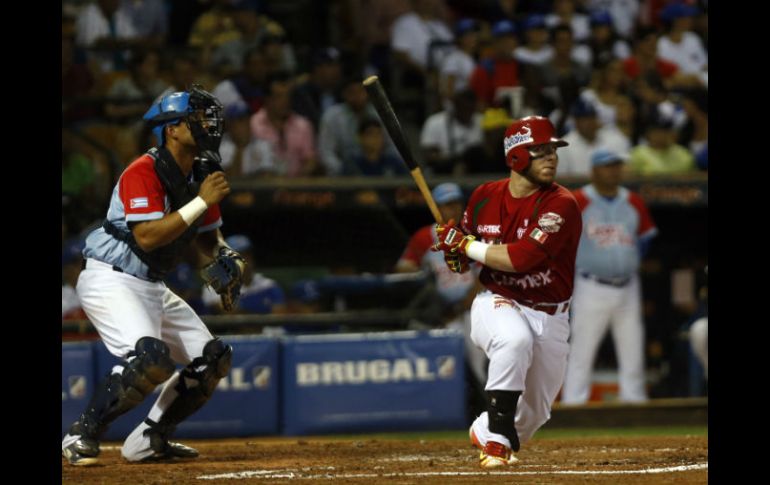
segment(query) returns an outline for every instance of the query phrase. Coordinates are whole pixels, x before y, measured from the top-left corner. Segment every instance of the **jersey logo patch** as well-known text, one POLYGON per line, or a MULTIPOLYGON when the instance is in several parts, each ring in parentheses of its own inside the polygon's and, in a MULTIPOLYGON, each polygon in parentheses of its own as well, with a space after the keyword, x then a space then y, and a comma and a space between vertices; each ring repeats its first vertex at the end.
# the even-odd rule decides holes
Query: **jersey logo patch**
POLYGON ((538 220, 538 224, 543 231, 547 233, 555 233, 559 231, 561 227, 564 222, 564 220, 561 216, 553 212, 549 212, 542 215, 538 220))
POLYGON ((542 244, 546 241, 548 235, 537 228, 534 228, 530 234, 530 237, 542 244))
POLYGON ((134 198, 130 199, 130 207, 131 209, 142 208, 147 208, 148 206, 148 198, 146 197, 137 197, 139 198, 134 198))

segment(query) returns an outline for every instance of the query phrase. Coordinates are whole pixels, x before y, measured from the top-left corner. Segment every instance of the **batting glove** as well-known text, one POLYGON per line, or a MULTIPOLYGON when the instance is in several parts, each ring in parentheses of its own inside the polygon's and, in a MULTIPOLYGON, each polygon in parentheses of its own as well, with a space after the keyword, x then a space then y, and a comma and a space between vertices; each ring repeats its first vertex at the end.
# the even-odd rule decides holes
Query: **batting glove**
POLYGON ((461 229, 454 226, 454 220, 450 219, 447 224, 436 224, 436 230, 438 242, 430 248, 434 251, 442 251, 446 254, 448 253, 465 255, 468 244, 476 239, 474 236, 465 234, 461 229))
POLYGON ((444 252, 444 260, 447 266, 452 272, 460 274, 466 272, 470 270, 470 259, 466 256, 462 254, 456 253, 448 253, 444 252))

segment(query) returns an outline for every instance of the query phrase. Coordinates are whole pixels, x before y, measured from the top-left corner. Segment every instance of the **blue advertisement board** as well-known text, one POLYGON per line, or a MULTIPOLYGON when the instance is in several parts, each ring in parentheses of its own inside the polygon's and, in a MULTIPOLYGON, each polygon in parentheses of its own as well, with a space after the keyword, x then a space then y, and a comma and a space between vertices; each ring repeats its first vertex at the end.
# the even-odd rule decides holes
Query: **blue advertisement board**
MULTIPOLYGON (((174 438, 208 438, 246 436, 265 434, 277 434, 279 430, 279 390, 278 373, 280 344, 276 339, 254 336, 228 336, 221 339, 233 347, 233 364, 229 375, 221 380, 211 399, 198 411, 178 426, 174 438)), ((140 423, 145 419, 161 390, 162 384, 136 408, 116 419, 105 434, 104 440, 123 440, 140 423)), ((121 365, 120 360, 110 354, 102 342, 93 343, 96 349, 96 371, 98 380, 103 379, 115 365, 121 365)))
POLYGON ((77 342, 75 343, 62 343, 62 436, 64 436, 72 423, 76 421, 87 405, 94 388, 94 362, 93 347, 91 342, 77 342))
POLYGON ((346 432, 459 428, 465 425, 465 409, 463 336, 447 329, 423 332, 397 332, 316 336, 301 336, 285 339, 282 354, 283 400, 283 433, 289 435, 346 432))

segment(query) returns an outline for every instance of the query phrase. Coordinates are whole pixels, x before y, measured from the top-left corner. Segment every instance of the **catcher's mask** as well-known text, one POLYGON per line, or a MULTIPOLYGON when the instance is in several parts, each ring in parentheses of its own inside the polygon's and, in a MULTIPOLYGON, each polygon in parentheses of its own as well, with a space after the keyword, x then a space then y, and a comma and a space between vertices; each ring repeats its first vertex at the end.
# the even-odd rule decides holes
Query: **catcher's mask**
POLYGON ((563 147, 569 144, 565 141, 554 137, 555 128, 549 119, 541 116, 528 116, 512 123, 506 131, 504 141, 504 151, 507 165, 515 171, 521 174, 525 173, 530 165, 533 157, 530 151, 530 147, 554 142, 555 147, 563 147))
POLYGON ((224 129, 223 106, 215 97, 195 84, 189 91, 175 92, 163 97, 159 103, 153 104, 143 117, 152 128, 160 146, 165 144, 164 128, 168 124, 177 124, 184 119, 200 151, 218 151, 224 129))

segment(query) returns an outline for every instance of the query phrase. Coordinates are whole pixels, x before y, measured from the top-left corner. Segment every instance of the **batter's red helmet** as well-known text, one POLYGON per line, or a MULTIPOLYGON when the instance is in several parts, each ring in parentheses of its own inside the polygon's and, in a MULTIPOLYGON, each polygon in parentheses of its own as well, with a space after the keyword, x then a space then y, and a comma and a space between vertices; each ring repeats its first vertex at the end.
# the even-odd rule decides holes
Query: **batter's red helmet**
POLYGON ((541 116, 528 116, 512 123, 506 131, 504 141, 504 150, 507 164, 510 168, 519 173, 524 173, 532 162, 528 147, 549 143, 554 143, 558 147, 568 146, 568 142, 554 137, 555 128, 549 119, 541 116))

